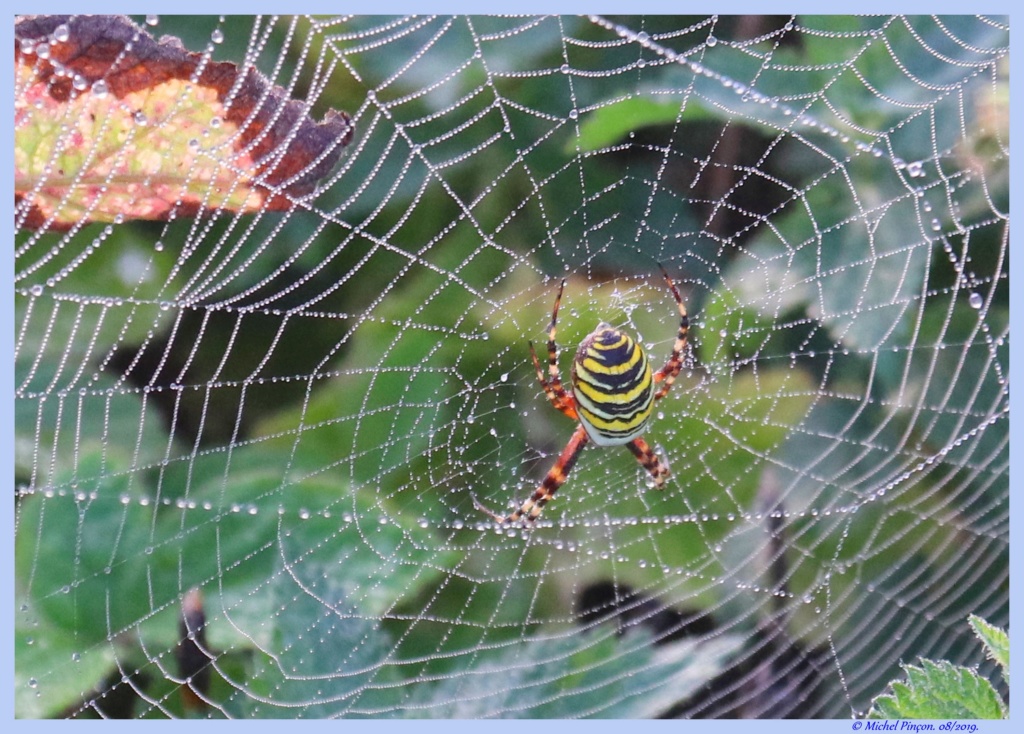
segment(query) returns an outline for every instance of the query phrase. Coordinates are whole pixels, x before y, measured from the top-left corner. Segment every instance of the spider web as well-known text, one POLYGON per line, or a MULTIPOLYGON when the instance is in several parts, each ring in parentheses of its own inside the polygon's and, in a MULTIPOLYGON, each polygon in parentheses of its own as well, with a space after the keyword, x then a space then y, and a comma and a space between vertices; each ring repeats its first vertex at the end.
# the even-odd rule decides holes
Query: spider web
POLYGON ((965 620, 972 612, 1002 627, 1008 623, 1008 20, 988 17, 181 17, 137 18, 139 25, 214 58, 256 67, 319 120, 329 108, 351 113, 356 137, 316 192, 283 211, 181 213, 165 222, 84 222, 61 233, 19 229, 16 239, 16 714, 37 717, 848 717, 859 713, 918 655, 977 666, 997 682, 965 620), (564 380, 577 343, 603 319, 639 337, 656 369, 669 356, 679 317, 657 264, 679 284, 692 324, 683 370, 644 434, 673 472, 659 493, 626 449, 589 446, 532 531, 499 526, 473 507, 473 496, 497 511, 521 504, 547 472, 575 428, 544 399, 526 345, 543 342, 559 280, 567 279, 558 330, 564 380))

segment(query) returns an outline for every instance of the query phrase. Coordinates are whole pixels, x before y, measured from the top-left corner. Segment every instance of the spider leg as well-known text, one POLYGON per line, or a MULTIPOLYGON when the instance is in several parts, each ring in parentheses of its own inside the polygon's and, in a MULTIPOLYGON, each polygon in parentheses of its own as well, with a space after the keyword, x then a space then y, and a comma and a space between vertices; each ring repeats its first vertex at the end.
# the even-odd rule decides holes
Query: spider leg
POLYGON ((564 483, 575 464, 580 453, 588 441, 588 436, 583 426, 579 425, 569 441, 548 473, 534 492, 520 507, 504 518, 486 508, 473 498, 475 507, 483 512, 499 523, 514 523, 522 518, 524 525, 531 523, 538 517, 544 506, 564 483))
POLYGON ((682 366, 682 354, 687 344, 689 328, 689 323, 687 311, 678 290, 663 266, 661 266, 663 275, 677 303, 680 319, 679 328, 670 358, 663 367, 653 374, 654 383, 664 383, 654 395, 654 400, 661 400, 669 391, 682 366))
POLYGON ((548 378, 544 373, 532 342, 528 343, 538 379, 549 400, 555 408, 574 420, 578 419, 573 396, 564 389, 558 368, 558 348, 555 340, 556 334, 557 317, 561 299, 566 280, 562 280, 553 308, 551 321, 548 327, 548 378))
POLYGON ((564 389, 559 378, 550 381, 545 377, 532 342, 529 345, 532 359, 541 385, 553 406, 573 420, 578 420, 574 397, 564 389))
POLYGON ((654 478, 655 488, 659 489, 663 489, 664 482, 670 473, 667 467, 642 438, 638 437, 628 444, 630 450, 644 468, 654 478))

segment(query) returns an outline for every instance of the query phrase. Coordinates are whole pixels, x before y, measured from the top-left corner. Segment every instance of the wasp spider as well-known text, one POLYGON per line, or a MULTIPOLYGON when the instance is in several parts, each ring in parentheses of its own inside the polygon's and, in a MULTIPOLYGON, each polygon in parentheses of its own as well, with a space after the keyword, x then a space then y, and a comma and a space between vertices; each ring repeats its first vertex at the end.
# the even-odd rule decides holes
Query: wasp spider
POLYGON ((655 488, 661 489, 670 471, 641 436, 649 421, 654 402, 666 396, 680 370, 689 328, 688 315, 679 293, 664 267, 662 273, 677 303, 680 316, 679 328, 670 358, 661 369, 653 373, 643 348, 626 333, 603 322, 580 344, 572 364, 571 394, 563 388, 558 367, 558 348, 555 341, 557 317, 565 280, 561 284, 555 302, 548 331, 548 377, 544 373, 532 342, 529 347, 539 381, 552 405, 579 424, 557 461, 531 496, 516 510, 504 517, 489 510, 473 498, 474 505, 499 523, 532 523, 566 480, 581 451, 590 440, 599 446, 626 445, 653 479, 655 488))

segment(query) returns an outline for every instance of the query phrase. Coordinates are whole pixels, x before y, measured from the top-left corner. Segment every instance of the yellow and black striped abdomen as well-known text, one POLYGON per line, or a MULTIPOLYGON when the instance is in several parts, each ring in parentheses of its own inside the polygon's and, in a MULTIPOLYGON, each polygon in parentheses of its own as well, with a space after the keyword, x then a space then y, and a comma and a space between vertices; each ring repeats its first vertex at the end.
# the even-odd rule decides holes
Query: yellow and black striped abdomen
POLYGON ((651 415, 654 396, 654 384, 651 369, 643 349, 628 335, 602 322, 581 344, 574 359, 572 369, 572 388, 579 417, 591 440, 598 445, 618 445, 628 443, 642 433, 651 415))

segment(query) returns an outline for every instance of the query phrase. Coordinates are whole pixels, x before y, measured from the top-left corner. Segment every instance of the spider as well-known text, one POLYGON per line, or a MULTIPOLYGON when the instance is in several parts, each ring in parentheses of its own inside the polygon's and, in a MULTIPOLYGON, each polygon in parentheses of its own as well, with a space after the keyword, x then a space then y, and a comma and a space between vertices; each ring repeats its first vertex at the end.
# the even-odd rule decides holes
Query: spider
POLYGON ((653 479, 655 488, 662 489, 669 470, 641 436, 649 421, 655 401, 665 397, 680 371, 689 329, 687 312, 677 289, 665 269, 661 267, 662 273, 677 304, 680 316, 679 328, 670 358, 662 368, 653 374, 643 348, 626 333, 603 322, 582 341, 573 360, 571 394, 563 388, 558 367, 558 348, 555 341, 557 317, 565 281, 561 282, 548 329, 548 378, 544 374, 532 342, 528 344, 538 379, 547 397, 554 407, 579 424, 553 466, 533 494, 516 510, 504 517, 486 508, 473 497, 474 506, 499 523, 512 523, 522 519, 524 527, 536 520, 545 505, 565 482, 583 448, 590 440, 599 446, 626 445, 653 479))

